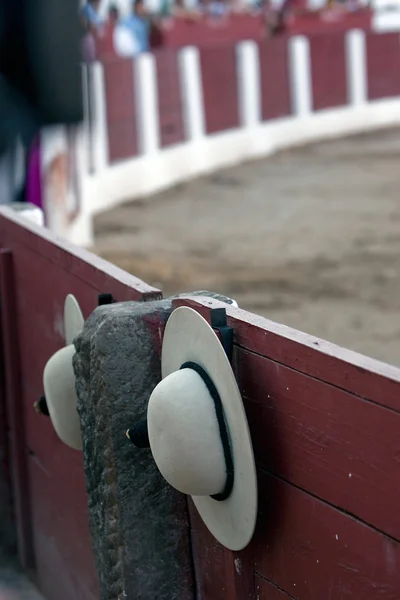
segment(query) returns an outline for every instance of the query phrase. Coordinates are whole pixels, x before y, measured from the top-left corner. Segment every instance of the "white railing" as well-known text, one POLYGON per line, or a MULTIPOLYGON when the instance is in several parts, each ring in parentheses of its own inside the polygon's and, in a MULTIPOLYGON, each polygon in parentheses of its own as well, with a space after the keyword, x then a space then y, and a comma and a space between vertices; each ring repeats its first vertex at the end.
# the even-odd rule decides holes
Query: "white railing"
POLYGON ((346 38, 346 65, 348 102, 345 106, 313 112, 313 86, 310 62, 310 44, 306 37, 298 36, 289 40, 289 63, 290 91, 293 114, 288 117, 262 122, 261 117, 261 93, 258 45, 250 40, 237 44, 237 62, 240 127, 235 129, 207 136, 205 130, 205 119, 199 53, 193 46, 180 50, 179 65, 182 94, 183 117, 186 141, 173 147, 161 149, 158 116, 158 96, 154 55, 142 55, 131 64, 134 70, 140 155, 110 165, 108 154, 108 134, 103 67, 99 63, 91 67, 91 91, 85 90, 85 98, 91 97, 94 121, 91 145, 88 141, 88 129, 86 124, 80 133, 78 146, 81 206, 79 215, 60 232, 77 244, 90 245, 92 241, 91 217, 128 199, 142 198, 203 174, 245 161, 269 155, 281 149, 323 139, 337 137, 400 123, 400 101, 398 97, 368 102, 365 34, 361 31, 350 31, 346 38), (88 146, 93 148, 93 172, 89 169, 88 146))

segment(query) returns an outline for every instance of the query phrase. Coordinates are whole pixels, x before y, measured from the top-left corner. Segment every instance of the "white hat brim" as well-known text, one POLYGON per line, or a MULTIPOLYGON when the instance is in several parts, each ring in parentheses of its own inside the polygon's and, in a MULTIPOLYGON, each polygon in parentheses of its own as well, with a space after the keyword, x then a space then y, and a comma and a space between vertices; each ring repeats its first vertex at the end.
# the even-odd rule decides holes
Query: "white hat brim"
POLYGON ((211 378, 220 396, 230 437, 232 455, 234 466, 234 483, 232 492, 227 500, 218 501, 208 496, 192 496, 194 503, 202 519, 215 538, 226 547, 235 551, 243 549, 250 541, 254 532, 257 515, 257 481, 253 449, 247 419, 238 386, 229 361, 217 335, 201 315, 189 307, 180 307, 173 312, 167 323, 164 335, 162 354, 162 377, 164 378, 176 371, 187 361, 192 361, 202 366, 211 378))
POLYGON ((78 302, 73 294, 69 294, 65 299, 64 310, 64 321, 65 341, 67 346, 71 345, 78 334, 82 331, 84 324, 84 319, 78 302))
POLYGON ((75 376, 73 368, 73 357, 75 353, 75 349, 72 344, 61 349, 50 358, 45 367, 43 375, 43 381, 45 396, 50 417, 54 428, 59 438, 67 445, 76 450, 82 450, 82 442, 80 420, 77 410, 77 399, 75 385, 75 376))

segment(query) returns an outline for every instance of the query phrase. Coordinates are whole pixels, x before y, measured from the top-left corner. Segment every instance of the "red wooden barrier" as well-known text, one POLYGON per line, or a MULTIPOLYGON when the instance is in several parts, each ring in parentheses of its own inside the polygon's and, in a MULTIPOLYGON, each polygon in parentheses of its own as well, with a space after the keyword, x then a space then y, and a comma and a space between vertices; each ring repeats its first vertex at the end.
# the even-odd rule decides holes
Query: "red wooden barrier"
MULTIPOLYGON (((221 547, 204 527, 190 502, 190 531, 197 588, 202 600, 238 600, 251 599, 294 600, 358 598, 368 600, 400 598, 400 519, 397 508, 400 491, 400 480, 397 475, 400 452, 400 370, 238 309, 228 308, 228 322, 234 329, 234 367, 247 412, 253 441, 259 481, 259 516, 254 540, 243 552, 233 553, 221 547)), ((51 240, 49 234, 17 219, 4 210, 0 210, 0 281, 2 346, 7 394, 7 414, 10 431, 19 542, 26 565, 33 546, 39 585, 48 600, 97 600, 97 580, 92 561, 81 454, 68 449, 57 438, 48 420, 36 417, 31 405, 42 393, 42 371, 49 356, 63 345, 62 312, 65 295, 75 293, 86 315, 94 309, 98 292, 111 292, 117 300, 145 300, 159 297, 161 293, 89 254, 51 240)), ((223 305, 211 299, 178 298, 172 304, 192 306, 208 319, 210 308, 223 305)))
POLYGON ((109 159, 111 163, 128 158, 131 158, 138 154, 138 141, 137 118, 135 95, 135 89, 134 66, 132 60, 116 59, 116 60, 104 63, 105 98, 107 111, 107 117, 109 152, 109 159))
POLYGON ((211 19, 203 18, 194 21, 186 19, 177 18, 172 20, 160 30, 160 40, 157 42, 164 47, 173 47, 177 48, 187 46, 205 47, 217 44, 224 43, 228 45, 232 45, 242 40, 260 40, 265 38, 266 30, 263 17, 259 16, 232 14, 225 19, 212 21, 211 19))
MULTIPOLYGON (((194 554, 199 585, 207 600, 256 598, 306 600, 313 598, 339 600, 347 596, 367 600, 400 597, 400 523, 397 508, 400 491, 400 481, 397 476, 400 451, 400 370, 377 362, 239 310, 230 308, 231 317, 228 321, 235 331, 234 364, 250 424, 259 476, 259 517, 255 538, 243 553, 233 554, 220 547, 205 530, 193 508, 192 515, 194 554)), ((207 318, 213 302, 178 299, 174 305, 191 305, 207 318)))
POLYGON ((183 142, 185 138, 184 132, 181 82, 178 64, 178 56, 177 51, 168 49, 160 51, 156 51, 155 55, 157 79, 160 136, 161 148, 183 142))
POLYGON ((260 75, 261 96, 262 120, 268 120, 291 115, 291 104, 289 78, 289 71, 288 42, 286 38, 279 38, 259 43, 260 75))
POLYGON ((238 84, 236 62, 236 51, 234 45, 226 45, 200 49, 202 84, 207 135, 239 127, 238 84))
POLYGON ((368 87, 368 98, 372 100, 381 98, 398 96, 400 93, 400 39, 398 33, 388 33, 384 34, 369 34, 366 39, 367 61, 368 87))
POLYGON ((97 305, 97 295, 102 292, 111 292, 116 300, 145 300, 159 297, 160 293, 146 284, 86 252, 53 240, 47 232, 32 225, 23 226, 6 210, 0 210, 0 271, 2 314, 2 339, 8 406, 7 414, 12 455, 14 494, 19 537, 20 555, 25 567, 36 567, 38 584, 47 600, 98 600, 97 575, 94 569, 87 518, 87 507, 82 454, 70 449, 59 441, 48 419, 37 417, 32 405, 43 393, 42 375, 47 359, 63 345, 63 305, 66 293, 76 294, 86 317, 97 305))
POLYGON ((344 34, 339 33, 328 35, 315 35, 310 37, 310 51, 312 83, 313 105, 314 110, 318 110, 336 107, 346 105, 348 100, 347 87, 347 78, 345 44, 345 38, 344 34))
POLYGON ((342 33, 354 29, 359 29, 365 31, 371 31, 371 25, 372 11, 368 8, 353 12, 344 11, 339 14, 337 9, 320 11, 312 11, 304 12, 288 20, 286 33, 290 35, 329 35, 337 33, 342 33))

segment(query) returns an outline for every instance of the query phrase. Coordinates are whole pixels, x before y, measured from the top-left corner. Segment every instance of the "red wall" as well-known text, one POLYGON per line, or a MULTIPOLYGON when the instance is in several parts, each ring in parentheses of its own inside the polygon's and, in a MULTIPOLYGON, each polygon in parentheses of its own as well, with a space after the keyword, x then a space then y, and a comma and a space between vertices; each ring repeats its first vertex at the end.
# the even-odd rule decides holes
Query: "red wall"
POLYGON ((230 44, 200 49, 201 72, 206 128, 207 135, 239 127, 238 81, 236 63, 236 52, 235 45, 230 44))
POLYGON ((178 66, 178 54, 176 50, 172 49, 164 49, 155 53, 158 95, 158 104, 161 147, 165 147, 185 141, 182 105, 182 94, 181 83, 178 66))
POLYGON ((345 37, 343 33, 328 35, 315 35, 310 37, 310 50, 313 104, 314 110, 318 110, 340 106, 347 104, 347 77, 346 70, 345 37))
MULTIPOLYGON (((201 597, 207 600, 240 600, 261 598, 265 600, 342 600, 349 598, 368 600, 400 598, 400 530, 398 460, 400 449, 400 370, 363 357, 240 310, 229 310, 228 324, 234 329, 234 369, 245 406, 253 442, 259 483, 259 516, 253 541, 243 552, 233 553, 222 548, 205 529, 194 508, 191 514, 194 562, 201 597)), ((176 299, 173 306, 189 305, 209 320, 212 302, 176 299)))
POLYGON ((368 89, 368 98, 371 100, 399 95, 400 93, 400 37, 399 33, 388 33, 386 34, 369 34, 366 39, 367 55, 368 89))
POLYGON ((263 121, 287 116, 291 114, 291 104, 289 78, 288 49, 287 39, 283 38, 278 38, 272 40, 260 42, 258 46, 259 50, 260 73, 261 95, 262 119, 263 121))
POLYGON ((129 158, 138 154, 138 141, 137 118, 135 96, 134 66, 132 60, 116 59, 112 61, 104 63, 104 74, 108 129, 109 151, 109 159, 111 163, 121 160, 129 158))
POLYGON ((190 45, 200 47, 213 45, 222 43, 227 44, 233 44, 241 40, 246 40, 250 39, 259 40, 264 39, 266 30, 262 16, 243 15, 231 14, 225 20, 214 21, 206 18, 196 21, 192 21, 185 19, 175 19, 170 21, 168 25, 159 30, 159 35, 156 43, 164 46, 177 48, 190 45))
MULTIPOLYGON (((207 135, 239 128, 239 101, 236 44, 224 43, 199 48, 206 130, 207 135)), ((138 155, 138 127, 135 97, 134 69, 132 61, 117 59, 104 62, 109 143, 109 154, 111 163, 138 155)), ((309 36, 313 107, 315 111, 347 105, 348 98, 345 33, 339 32, 323 35, 309 36)), ((262 116, 263 121, 289 116, 292 112, 290 90, 289 39, 284 37, 259 42, 260 85, 262 116)), ((166 48, 155 51, 158 98, 160 141, 162 148, 185 142, 184 121, 182 99, 182 83, 179 70, 179 55, 177 49, 166 48)), ((369 34, 366 39, 366 57, 368 81, 368 98, 372 100, 400 95, 400 46, 398 34, 369 34)))

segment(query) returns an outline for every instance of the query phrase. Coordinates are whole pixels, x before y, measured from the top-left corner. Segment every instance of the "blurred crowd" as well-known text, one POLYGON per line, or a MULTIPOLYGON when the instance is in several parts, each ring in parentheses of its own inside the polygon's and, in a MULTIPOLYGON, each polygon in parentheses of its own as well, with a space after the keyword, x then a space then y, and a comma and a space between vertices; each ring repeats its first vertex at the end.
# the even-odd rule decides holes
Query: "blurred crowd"
POLYGON ((88 62, 96 59, 96 48, 111 37, 113 46, 116 54, 123 57, 131 57, 148 50, 150 46, 151 33, 155 29, 169 28, 175 19, 183 19, 193 21, 206 19, 213 23, 222 21, 233 12, 255 12, 260 11, 263 0, 133 0, 129 14, 121 16, 120 11, 117 4, 110 4, 105 17, 100 10, 100 0, 88 0, 81 10, 80 15, 85 34, 83 40, 83 56, 88 62))
POLYGON ((172 26, 177 19, 194 22, 205 21, 211 25, 225 24, 229 23, 229 16, 233 14, 246 14, 260 15, 265 18, 267 34, 274 35, 281 32, 284 28, 286 20, 305 13, 325 13, 327 20, 347 12, 352 12, 364 7, 369 0, 134 0, 130 6, 129 11, 121 15, 119 6, 113 3, 108 5, 107 11, 101 10, 101 0, 87 0, 80 12, 81 20, 84 31, 82 51, 84 60, 88 62, 96 60, 99 48, 111 47, 116 55, 122 57, 132 57, 149 50, 154 33, 172 26))

